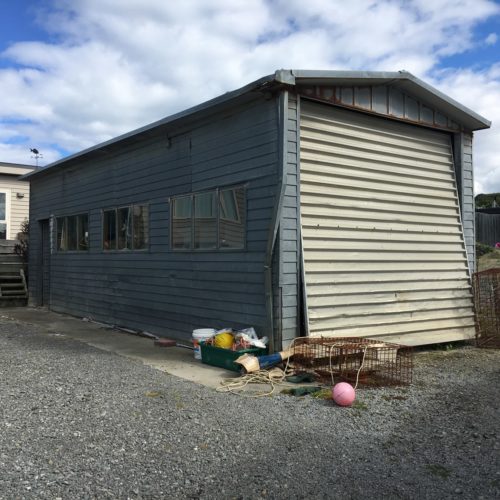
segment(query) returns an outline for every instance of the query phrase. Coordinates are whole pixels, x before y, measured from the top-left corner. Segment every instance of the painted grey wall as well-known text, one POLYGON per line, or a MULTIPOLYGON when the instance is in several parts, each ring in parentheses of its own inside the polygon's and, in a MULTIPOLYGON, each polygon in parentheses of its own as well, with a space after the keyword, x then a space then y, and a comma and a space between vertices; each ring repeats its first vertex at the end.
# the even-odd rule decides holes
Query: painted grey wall
POLYGON ((32 240, 30 259, 31 272, 30 291, 32 305, 39 302, 40 227, 37 221, 45 218, 89 212, 90 252, 56 253, 53 247, 50 262, 50 306, 53 310, 182 339, 189 338, 194 327, 253 326, 261 333, 266 325, 264 282, 264 261, 270 222, 277 195, 278 147, 278 101, 255 94, 251 103, 225 109, 202 119, 196 116, 187 123, 179 123, 118 143, 119 151, 115 149, 81 157, 73 163, 32 179, 30 204, 32 240), (217 252, 171 252, 169 242, 169 196, 234 184, 245 184, 247 203, 247 247, 245 251, 217 252), (148 203, 150 210, 150 249, 144 252, 102 252, 101 210, 131 203, 148 203))

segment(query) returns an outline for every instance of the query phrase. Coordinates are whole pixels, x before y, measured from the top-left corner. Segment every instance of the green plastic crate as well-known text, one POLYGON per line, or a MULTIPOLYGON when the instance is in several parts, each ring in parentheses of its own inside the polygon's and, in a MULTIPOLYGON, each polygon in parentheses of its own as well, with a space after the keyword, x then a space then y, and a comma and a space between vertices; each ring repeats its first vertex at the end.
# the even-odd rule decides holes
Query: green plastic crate
POLYGON ((215 366, 239 373, 241 369, 241 365, 234 363, 234 361, 244 354, 247 353, 252 355, 259 356, 267 354, 267 348, 251 348, 242 350, 234 351, 213 346, 205 343, 200 343, 202 362, 211 366, 215 366))

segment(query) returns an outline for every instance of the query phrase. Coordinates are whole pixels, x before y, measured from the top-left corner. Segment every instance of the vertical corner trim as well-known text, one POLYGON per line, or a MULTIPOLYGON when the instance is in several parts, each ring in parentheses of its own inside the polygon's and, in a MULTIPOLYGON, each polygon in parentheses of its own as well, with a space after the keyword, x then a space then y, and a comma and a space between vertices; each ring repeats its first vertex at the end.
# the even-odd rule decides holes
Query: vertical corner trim
POLYGON ((268 237, 264 270, 265 274, 265 288, 268 331, 269 344, 270 352, 274 352, 275 344, 274 334, 273 301, 272 272, 272 257, 279 228, 284 197, 286 186, 284 179, 286 171, 286 162, 287 156, 285 151, 286 145, 286 137, 287 131, 286 126, 288 119, 288 90, 282 90, 278 100, 278 147, 279 149, 277 193, 279 193, 275 204, 268 237))

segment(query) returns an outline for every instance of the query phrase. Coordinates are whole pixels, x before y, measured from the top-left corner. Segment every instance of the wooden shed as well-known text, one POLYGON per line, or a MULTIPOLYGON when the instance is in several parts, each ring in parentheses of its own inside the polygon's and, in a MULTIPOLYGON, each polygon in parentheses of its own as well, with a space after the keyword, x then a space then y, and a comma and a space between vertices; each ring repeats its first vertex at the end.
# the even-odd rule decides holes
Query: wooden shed
POLYGON ((27 176, 31 182, 30 302, 58 311, 181 339, 190 338, 193 329, 204 327, 254 327, 260 335, 268 335, 275 350, 301 335, 377 337, 410 345, 464 340, 475 335, 470 276, 474 266, 474 212, 472 154, 472 131, 490 127, 490 122, 408 73, 280 70, 238 90, 56 162, 27 176))

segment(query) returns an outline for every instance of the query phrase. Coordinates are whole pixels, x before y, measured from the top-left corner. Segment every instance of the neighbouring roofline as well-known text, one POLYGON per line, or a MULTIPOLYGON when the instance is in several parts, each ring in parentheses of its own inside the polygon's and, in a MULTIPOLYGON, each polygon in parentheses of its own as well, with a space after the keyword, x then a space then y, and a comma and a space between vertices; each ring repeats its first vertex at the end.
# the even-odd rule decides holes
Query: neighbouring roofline
POLYGON ((37 167, 31 165, 21 164, 6 162, 0 162, 0 175, 4 175, 23 176, 28 175, 34 171, 37 167))
POLYGON ((21 178, 24 180, 44 173, 70 161, 110 146, 156 128, 161 127, 210 109, 236 99, 248 93, 276 85, 280 85, 300 87, 302 85, 324 85, 347 86, 386 85, 391 84, 420 98, 449 116, 470 131, 485 129, 491 127, 491 122, 413 75, 407 71, 389 72, 356 71, 318 70, 289 70, 281 69, 272 74, 261 78, 242 87, 152 123, 129 132, 56 161, 42 168, 26 174, 21 178))

